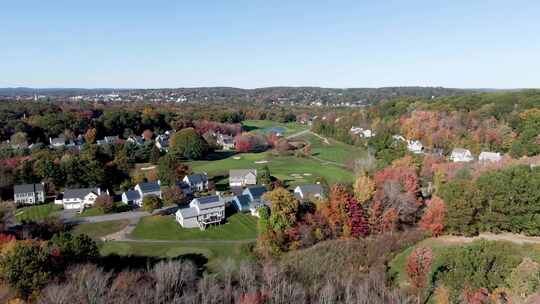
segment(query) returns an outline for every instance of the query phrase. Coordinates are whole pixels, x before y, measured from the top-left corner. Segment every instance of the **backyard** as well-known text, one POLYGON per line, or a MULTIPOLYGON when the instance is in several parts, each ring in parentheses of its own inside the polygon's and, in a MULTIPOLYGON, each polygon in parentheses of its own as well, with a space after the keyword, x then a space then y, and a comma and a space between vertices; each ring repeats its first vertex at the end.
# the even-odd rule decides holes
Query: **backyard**
POLYGON ((15 215, 18 222, 27 221, 38 221, 43 220, 50 216, 54 216, 54 215, 63 208, 59 205, 56 205, 52 203, 37 205, 34 206, 24 207, 16 210, 15 215))
POLYGON ((246 214, 237 213, 228 217, 225 224, 208 227, 204 232, 197 228, 182 228, 176 221, 174 216, 150 216, 142 218, 131 235, 132 239, 153 240, 224 240, 228 241, 235 240, 254 240, 257 236, 257 218, 251 216, 246 214))

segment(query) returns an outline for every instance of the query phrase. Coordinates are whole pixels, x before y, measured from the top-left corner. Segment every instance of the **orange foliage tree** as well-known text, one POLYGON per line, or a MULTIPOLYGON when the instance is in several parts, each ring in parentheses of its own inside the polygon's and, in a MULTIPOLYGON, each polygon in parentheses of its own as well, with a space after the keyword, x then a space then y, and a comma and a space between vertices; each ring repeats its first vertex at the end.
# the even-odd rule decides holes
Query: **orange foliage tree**
POLYGON ((427 207, 418 225, 423 229, 431 232, 432 236, 436 237, 440 235, 444 229, 444 222, 447 212, 446 206, 442 199, 436 196, 435 196, 426 203, 427 207))

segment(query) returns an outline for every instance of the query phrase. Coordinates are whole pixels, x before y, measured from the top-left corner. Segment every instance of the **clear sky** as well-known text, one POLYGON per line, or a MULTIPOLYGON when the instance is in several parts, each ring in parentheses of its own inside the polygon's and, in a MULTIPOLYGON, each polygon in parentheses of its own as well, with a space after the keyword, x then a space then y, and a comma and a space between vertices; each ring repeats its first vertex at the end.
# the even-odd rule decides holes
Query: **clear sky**
POLYGON ((59 87, 123 87, 127 88, 217 86, 231 86, 247 88, 283 85, 300 86, 355 87, 406 86, 410 85, 473 88, 509 88, 540 87, 540 1, 500 0, 355 0, 351 1, 279 0, 166 1, 162 0, 24 0, 6 1, 0 4, 0 86, 59 87))

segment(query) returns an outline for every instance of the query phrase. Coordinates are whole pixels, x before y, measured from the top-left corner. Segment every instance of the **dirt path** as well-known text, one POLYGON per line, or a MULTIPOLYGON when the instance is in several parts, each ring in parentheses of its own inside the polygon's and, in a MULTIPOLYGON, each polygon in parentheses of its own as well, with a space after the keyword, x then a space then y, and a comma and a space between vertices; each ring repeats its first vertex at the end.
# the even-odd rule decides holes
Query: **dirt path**
POLYGON ((456 236, 452 236, 448 235, 437 238, 440 241, 446 243, 469 243, 481 239, 496 241, 506 241, 521 245, 524 244, 540 244, 540 237, 531 237, 519 234, 505 233, 498 234, 488 233, 481 233, 480 235, 473 237, 456 236))

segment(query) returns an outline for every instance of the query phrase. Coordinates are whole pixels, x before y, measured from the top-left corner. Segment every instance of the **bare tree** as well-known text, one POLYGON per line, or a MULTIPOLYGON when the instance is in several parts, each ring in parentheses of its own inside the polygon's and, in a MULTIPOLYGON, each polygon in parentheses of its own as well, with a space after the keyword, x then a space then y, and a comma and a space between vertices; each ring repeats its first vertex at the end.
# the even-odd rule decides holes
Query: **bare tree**
POLYGON ((186 261, 177 262, 177 260, 157 263, 152 270, 152 274, 155 279, 155 303, 167 303, 174 299, 177 296, 181 296, 185 286, 194 282, 196 278, 196 268, 192 262, 186 261))

